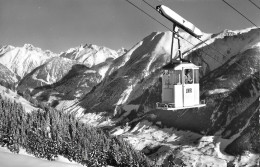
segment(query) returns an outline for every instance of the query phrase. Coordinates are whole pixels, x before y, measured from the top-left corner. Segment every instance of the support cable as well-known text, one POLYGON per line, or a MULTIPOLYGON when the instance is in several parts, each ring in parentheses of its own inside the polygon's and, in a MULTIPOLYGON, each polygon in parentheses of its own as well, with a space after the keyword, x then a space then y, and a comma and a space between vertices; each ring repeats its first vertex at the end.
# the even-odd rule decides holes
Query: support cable
MULTIPOLYGON (((242 16, 252 24, 256 27, 259 28, 255 23, 254 23, 247 17, 235 8, 230 4, 224 0, 221 0, 225 3, 239 14, 242 16)), ((251 1, 250 0, 250 2, 251 2, 251 1)))
POLYGON ((255 3, 251 0, 249 0, 252 4, 260 10, 260 7, 255 3))

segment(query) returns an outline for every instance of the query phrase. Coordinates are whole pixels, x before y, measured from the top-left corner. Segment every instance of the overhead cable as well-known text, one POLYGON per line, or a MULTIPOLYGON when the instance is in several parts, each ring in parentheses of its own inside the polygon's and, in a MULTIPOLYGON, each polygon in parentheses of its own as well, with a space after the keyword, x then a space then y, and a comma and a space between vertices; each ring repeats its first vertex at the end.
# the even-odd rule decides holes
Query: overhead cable
POLYGON ((260 9, 260 7, 255 3, 251 0, 249 0, 253 5, 259 9, 260 9))
POLYGON ((128 0, 126 0, 126 1, 138 9, 144 13, 149 17, 155 21, 163 26, 167 29, 171 31, 172 33, 173 31, 163 24, 153 17, 143 10, 136 5, 131 2, 128 0))
MULTIPOLYGON (((256 27, 259 28, 258 26, 247 17, 242 13, 235 8, 230 4, 224 0, 221 0, 234 10, 242 16, 252 24, 256 27)), ((251 1, 250 0, 250 2, 251 2, 251 1)))
MULTIPOLYGON (((221 0, 225 3, 239 14, 242 16, 257 28, 260 28, 258 26, 247 17, 235 8, 227 2, 225 0, 221 0)), ((247 69, 245 67, 241 65, 236 62, 235 61, 236 64, 245 69, 247 69)), ((248 0, 253 4, 255 4, 250 0, 248 0)), ((256 77, 258 79, 260 79, 260 78, 256 77)), ((256 6, 258 7, 257 4, 256 6)))

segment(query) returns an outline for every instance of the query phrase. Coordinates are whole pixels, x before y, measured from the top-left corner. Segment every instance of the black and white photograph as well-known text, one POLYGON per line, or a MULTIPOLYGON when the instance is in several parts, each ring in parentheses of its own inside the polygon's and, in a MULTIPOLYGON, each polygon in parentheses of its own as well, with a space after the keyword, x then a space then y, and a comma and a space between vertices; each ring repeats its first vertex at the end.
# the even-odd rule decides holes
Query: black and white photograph
POLYGON ((170 167, 260 167, 260 0, 0 0, 0 167, 170 167))

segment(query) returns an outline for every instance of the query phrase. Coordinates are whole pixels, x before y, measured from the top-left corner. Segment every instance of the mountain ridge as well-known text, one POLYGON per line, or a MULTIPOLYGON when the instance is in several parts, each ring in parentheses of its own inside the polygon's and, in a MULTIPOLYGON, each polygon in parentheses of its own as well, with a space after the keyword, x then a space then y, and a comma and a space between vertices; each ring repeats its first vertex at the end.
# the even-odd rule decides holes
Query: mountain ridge
POLYGON ((39 48, 32 46, 34 45, 29 44, 25 44, 25 45, 21 47, 5 46, 1 48, 0 49, 0 60, 3 65, 16 74, 21 78, 23 77, 37 67, 41 65, 50 58, 53 57, 58 56, 50 51, 44 51, 39 48))

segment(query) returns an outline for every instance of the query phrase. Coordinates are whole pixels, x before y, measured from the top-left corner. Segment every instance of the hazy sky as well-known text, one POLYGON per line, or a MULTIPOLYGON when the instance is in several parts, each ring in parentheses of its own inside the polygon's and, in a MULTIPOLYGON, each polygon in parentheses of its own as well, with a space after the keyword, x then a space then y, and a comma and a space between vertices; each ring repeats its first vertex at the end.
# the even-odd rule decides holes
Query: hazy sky
MULTIPOLYGON (((129 49, 135 44, 154 31, 166 31, 168 30, 123 0, 0 0, 0 45, 4 45, 23 46, 24 43, 29 43, 41 48, 50 50, 57 53, 82 44, 90 43, 111 48, 116 50, 122 47, 129 49)), ((236 30, 254 26, 220 0, 146 0, 154 6, 164 4, 172 9, 194 24, 204 32, 211 33, 217 33, 224 29, 229 29, 236 30)), ((226 0, 248 17, 256 24, 260 27, 260 11, 247 0, 226 0)), ((134 3, 164 23, 171 28, 171 24, 156 12, 151 10, 140 0, 130 0, 134 3)), ((260 0, 252 0, 257 4, 260 6, 260 0)))

